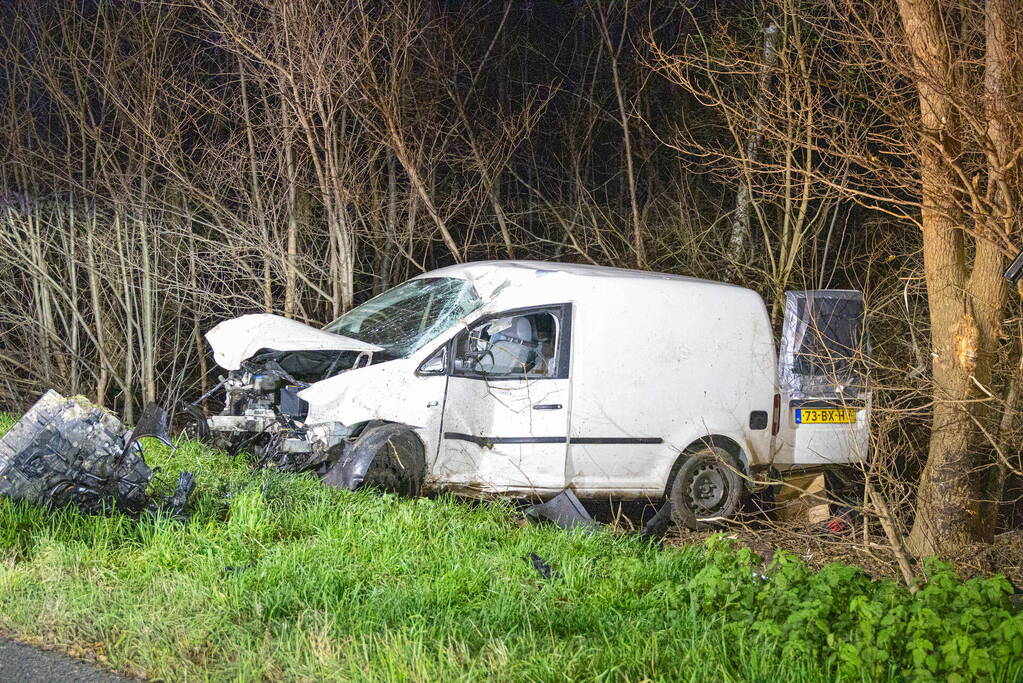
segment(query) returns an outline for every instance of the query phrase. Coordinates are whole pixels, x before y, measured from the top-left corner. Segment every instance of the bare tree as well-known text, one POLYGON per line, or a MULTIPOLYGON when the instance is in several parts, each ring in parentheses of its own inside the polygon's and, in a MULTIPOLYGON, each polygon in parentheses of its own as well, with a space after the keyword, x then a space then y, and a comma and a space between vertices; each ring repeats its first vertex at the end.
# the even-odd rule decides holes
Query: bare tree
MULTIPOLYGON (((1018 88, 1020 52, 1016 37, 1020 8, 1013 3, 920 0, 874 3, 779 0, 765 5, 763 25, 776 21, 784 34, 775 61, 759 45, 732 37, 722 21, 722 33, 692 49, 661 51, 660 67, 667 75, 720 112, 727 136, 711 145, 683 136, 679 149, 726 162, 740 186, 750 186, 762 199, 751 204, 764 229, 776 214, 761 209, 765 199, 781 209, 781 259, 771 269, 780 285, 788 283, 790 258, 803 239, 807 225, 819 231, 835 202, 843 198, 920 226, 930 324, 932 415, 927 462, 921 477, 909 546, 918 556, 947 551, 992 535, 998 499, 997 410, 1000 402, 995 361, 1004 312, 1005 288, 1000 276, 1017 227, 1018 181, 1014 170, 1018 151, 1013 135, 1021 114, 1009 93, 1018 88), (767 109, 759 107, 755 80, 773 68, 778 88, 767 109), (762 137, 761 149, 754 155, 741 141, 762 137), (816 36, 816 45, 808 44, 802 36, 816 36)), ((764 245, 769 252, 776 241, 767 238, 764 245)))
POLYGON ((953 53, 948 26, 952 18, 937 0, 899 0, 899 12, 913 63, 913 77, 919 97, 919 158, 921 194, 921 223, 932 334, 934 394, 933 425, 928 459, 921 481, 910 545, 921 555, 957 547, 978 538, 989 538, 993 532, 992 512, 981 514, 984 489, 980 482, 991 464, 991 444, 982 444, 982 429, 989 421, 994 356, 1002 326, 1005 286, 1002 276, 1007 239, 1013 232, 1018 188, 1009 183, 1016 150, 1012 144, 1012 114, 1008 94, 1017 84, 1020 54, 1012 44, 1020 8, 1004 0, 986 3, 984 85, 986 127, 967 109, 967 92, 974 91, 955 64, 963 56, 953 53), (975 143, 987 161, 987 191, 979 188, 980 176, 966 177, 954 144, 964 136, 957 126, 974 126, 975 143), (964 224, 961 202, 972 199, 972 224, 964 224), (966 250, 970 241, 975 248, 971 264, 966 250))

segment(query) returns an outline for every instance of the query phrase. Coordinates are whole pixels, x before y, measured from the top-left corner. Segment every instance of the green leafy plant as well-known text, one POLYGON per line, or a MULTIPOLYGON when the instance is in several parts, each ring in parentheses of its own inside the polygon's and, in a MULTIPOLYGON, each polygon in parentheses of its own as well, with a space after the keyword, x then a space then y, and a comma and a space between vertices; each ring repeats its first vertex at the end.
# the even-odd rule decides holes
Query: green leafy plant
POLYGON ((689 581, 690 597, 697 612, 721 620, 721 627, 735 638, 746 632, 777 643, 784 657, 799 659, 818 656, 834 666, 840 678, 850 680, 887 678, 958 681, 1001 678, 1011 680, 1018 675, 1023 653, 1023 613, 1012 603, 1012 585, 1002 577, 961 581, 949 565, 933 559, 926 563, 927 583, 914 595, 892 581, 875 581, 853 567, 833 563, 814 573, 794 556, 779 551, 765 570, 759 557, 747 549, 735 549, 727 538, 715 537, 707 541, 708 563, 689 581))

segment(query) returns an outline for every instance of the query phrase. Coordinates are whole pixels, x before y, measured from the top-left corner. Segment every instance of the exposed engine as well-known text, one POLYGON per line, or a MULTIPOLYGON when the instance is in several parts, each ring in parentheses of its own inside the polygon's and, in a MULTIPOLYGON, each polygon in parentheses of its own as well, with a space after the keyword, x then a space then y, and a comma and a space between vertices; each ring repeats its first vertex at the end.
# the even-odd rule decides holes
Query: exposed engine
POLYGON ((186 409, 196 419, 198 436, 233 454, 245 449, 257 457, 256 466, 277 468, 290 471, 324 470, 338 455, 337 448, 350 434, 350 430, 336 423, 309 428, 304 424, 309 407, 297 394, 313 383, 374 362, 373 353, 352 351, 262 351, 243 361, 239 369, 230 371, 215 388, 186 409), (224 392, 224 408, 218 415, 205 416, 198 405, 221 387, 224 392))

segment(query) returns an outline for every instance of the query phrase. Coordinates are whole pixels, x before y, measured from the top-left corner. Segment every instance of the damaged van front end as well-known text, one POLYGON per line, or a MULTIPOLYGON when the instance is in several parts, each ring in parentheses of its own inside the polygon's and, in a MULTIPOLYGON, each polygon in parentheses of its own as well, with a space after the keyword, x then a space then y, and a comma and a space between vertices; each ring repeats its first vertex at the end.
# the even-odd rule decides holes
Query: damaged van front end
POLYGON ((415 392, 407 380, 415 375, 415 367, 409 369, 410 357, 424 345, 460 324, 462 319, 483 304, 469 281, 451 278, 419 278, 400 286, 356 308, 321 330, 274 314, 249 314, 217 325, 206 336, 218 365, 228 371, 211 391, 187 409, 196 421, 196 435, 231 453, 245 451, 255 455, 255 465, 289 471, 311 471, 328 477, 328 483, 354 489, 364 480, 370 462, 354 463, 351 458, 361 437, 400 416, 407 420, 409 411, 399 409, 415 392), (200 407, 204 399, 222 390, 223 410, 207 416, 200 407))
POLYGON ((254 453, 261 462, 289 470, 312 470, 323 462, 331 448, 348 435, 348 430, 338 424, 311 432, 304 427, 309 406, 298 394, 320 380, 370 364, 381 347, 307 326, 269 313, 243 316, 220 324, 207 334, 216 362, 228 371, 214 390, 222 389, 224 408, 218 415, 205 416, 196 404, 188 408, 197 421, 197 435, 232 453, 244 450, 254 453))

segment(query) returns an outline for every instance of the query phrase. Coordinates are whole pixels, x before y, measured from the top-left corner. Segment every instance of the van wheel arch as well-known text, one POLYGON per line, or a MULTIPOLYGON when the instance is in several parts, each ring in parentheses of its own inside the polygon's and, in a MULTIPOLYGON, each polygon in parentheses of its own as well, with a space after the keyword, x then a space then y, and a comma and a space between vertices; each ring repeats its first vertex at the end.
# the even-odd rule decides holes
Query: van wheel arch
POLYGON ((393 420, 389 420, 374 418, 365 421, 356 423, 351 426, 351 432, 348 438, 349 441, 356 441, 368 428, 381 427, 387 425, 393 425, 404 429, 411 433, 419 443, 419 446, 425 450, 426 446, 418 432, 415 426, 393 420))
POLYGON ((375 419, 354 425, 340 458, 323 476, 324 483, 337 488, 355 489, 364 486, 372 486, 408 496, 417 496, 421 492, 426 472, 425 445, 419 435, 411 425, 392 421, 375 419))
POLYGON ((668 500, 677 473, 690 455, 706 447, 719 447, 725 450, 735 458, 740 470, 744 487, 747 491, 751 488, 749 479, 750 465, 748 455, 736 441, 726 436, 714 434, 702 437, 693 441, 680 452, 672 466, 664 486, 663 500, 668 500))
POLYGON ((692 442, 680 453, 673 466, 665 487, 665 510, 670 510, 672 522, 681 527, 696 530, 711 528, 725 520, 732 519, 742 508, 750 493, 749 464, 742 447, 731 438, 720 435, 707 435, 692 442))

